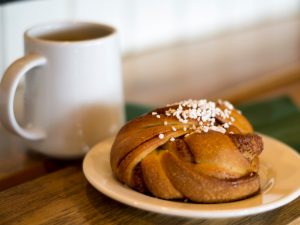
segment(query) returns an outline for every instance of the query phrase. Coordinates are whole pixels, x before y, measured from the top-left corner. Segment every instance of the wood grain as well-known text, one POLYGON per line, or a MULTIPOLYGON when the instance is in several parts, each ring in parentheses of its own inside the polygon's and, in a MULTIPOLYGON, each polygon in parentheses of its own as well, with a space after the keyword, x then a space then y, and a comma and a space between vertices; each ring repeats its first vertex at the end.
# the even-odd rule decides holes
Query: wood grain
MULTIPOLYGON (((260 27, 256 29, 237 34, 232 34, 203 42, 199 41, 130 57, 125 58, 123 63, 125 74, 125 100, 145 104, 160 105, 185 98, 219 97, 224 96, 237 103, 272 97, 284 94, 291 96, 295 102, 300 104, 300 41, 300 21, 298 17, 281 23, 260 27)), ((0 191, 6 189, 0 193, 0 224, 138 224, 176 224, 232 225, 249 224, 298 224, 300 215, 300 198, 288 205, 276 210, 259 215, 235 219, 215 220, 187 219, 161 215, 147 212, 129 207, 108 198, 97 191, 88 184, 81 171, 81 161, 65 162, 51 159, 28 150, 21 140, 9 134, 0 125, 0 191)))
POLYGON ((300 197, 296 200, 288 205, 273 211, 254 216, 234 219, 216 220, 189 219, 162 215, 144 211, 127 206, 110 199, 103 195, 88 184, 79 167, 69 167, 29 182, 4 191, 0 193, 0 224, 87 224, 107 224, 114 225, 137 224, 141 225, 158 224, 169 225, 184 224, 189 225, 196 224, 211 225, 215 224, 222 225, 263 224, 281 225, 290 223, 298 218, 300 214, 300 197))
POLYGON ((38 177, 56 170, 60 169, 78 162, 79 161, 65 161, 52 159, 43 155, 37 153, 31 150, 26 148, 23 141, 17 137, 8 133, 0 124, 0 187, 0 191, 4 190, 8 188, 38 177))

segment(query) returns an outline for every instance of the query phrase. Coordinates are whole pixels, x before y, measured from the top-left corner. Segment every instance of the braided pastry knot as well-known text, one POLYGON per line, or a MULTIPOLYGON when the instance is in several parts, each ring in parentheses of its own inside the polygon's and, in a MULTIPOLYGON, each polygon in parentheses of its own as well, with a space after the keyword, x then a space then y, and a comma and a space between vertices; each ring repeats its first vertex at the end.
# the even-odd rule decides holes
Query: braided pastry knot
POLYGON ((253 133, 252 127, 248 120, 235 109, 230 103, 221 101, 217 103, 205 101, 194 101, 190 100, 172 105, 168 107, 158 109, 146 115, 137 118, 127 123, 118 133, 112 147, 110 156, 112 170, 117 179, 135 190, 164 199, 188 199, 192 201, 207 203, 227 202, 245 198, 259 192, 260 184, 258 172, 259 162, 258 156, 264 148, 261 137, 253 133))

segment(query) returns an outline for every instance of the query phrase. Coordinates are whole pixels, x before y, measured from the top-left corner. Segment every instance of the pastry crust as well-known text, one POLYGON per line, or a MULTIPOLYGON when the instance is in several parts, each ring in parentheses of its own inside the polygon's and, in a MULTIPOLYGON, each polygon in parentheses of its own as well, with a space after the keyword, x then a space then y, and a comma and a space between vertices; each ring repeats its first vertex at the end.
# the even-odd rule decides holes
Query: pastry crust
POLYGON ((118 133, 111 149, 110 161, 113 173, 119 181, 138 191, 164 199, 188 199, 195 202, 210 203, 227 202, 245 198, 258 192, 260 188, 259 175, 258 176, 259 161, 258 156, 263 149, 262 138, 253 133, 253 129, 249 121, 228 102, 215 103, 204 101, 193 101, 189 100, 156 110, 128 122, 118 133), (205 109, 211 113, 209 119, 205 113, 205 109))

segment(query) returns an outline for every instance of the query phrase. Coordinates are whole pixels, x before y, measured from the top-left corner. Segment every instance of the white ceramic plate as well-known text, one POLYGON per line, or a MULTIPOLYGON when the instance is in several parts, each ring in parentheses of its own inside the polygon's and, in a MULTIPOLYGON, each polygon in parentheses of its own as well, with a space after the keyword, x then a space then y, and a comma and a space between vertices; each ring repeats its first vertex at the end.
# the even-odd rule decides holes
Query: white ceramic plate
POLYGON ((110 154, 110 149, 114 138, 112 138, 99 143, 88 152, 83 163, 83 171, 88 181, 98 190, 109 197, 130 206, 153 212, 164 214, 187 217, 200 218, 220 218, 237 217, 261 213, 280 207, 290 202, 300 196, 300 156, 290 147, 272 138, 262 135, 265 148, 261 156, 261 165, 260 174, 262 186, 262 193, 247 199, 229 203, 215 204, 203 204, 179 202, 163 200, 145 195, 135 191, 122 184, 115 179, 112 173, 109 160, 110 154))

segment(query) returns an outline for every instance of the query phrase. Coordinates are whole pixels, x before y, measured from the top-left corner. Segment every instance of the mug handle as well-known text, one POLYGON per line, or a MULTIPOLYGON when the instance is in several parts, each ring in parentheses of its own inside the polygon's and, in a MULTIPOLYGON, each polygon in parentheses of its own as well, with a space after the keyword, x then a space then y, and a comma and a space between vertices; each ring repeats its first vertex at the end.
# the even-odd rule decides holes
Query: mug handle
POLYGON ((37 54, 31 53, 17 60, 12 64, 8 68, 4 74, 0 84, 0 119, 2 123, 8 130, 17 135, 25 139, 30 140, 39 140, 44 139, 46 135, 44 131, 35 128, 27 129, 21 127, 18 123, 15 116, 14 109, 14 99, 16 92, 17 87, 23 75, 32 69, 39 66, 45 65, 47 61, 44 57, 37 54))

